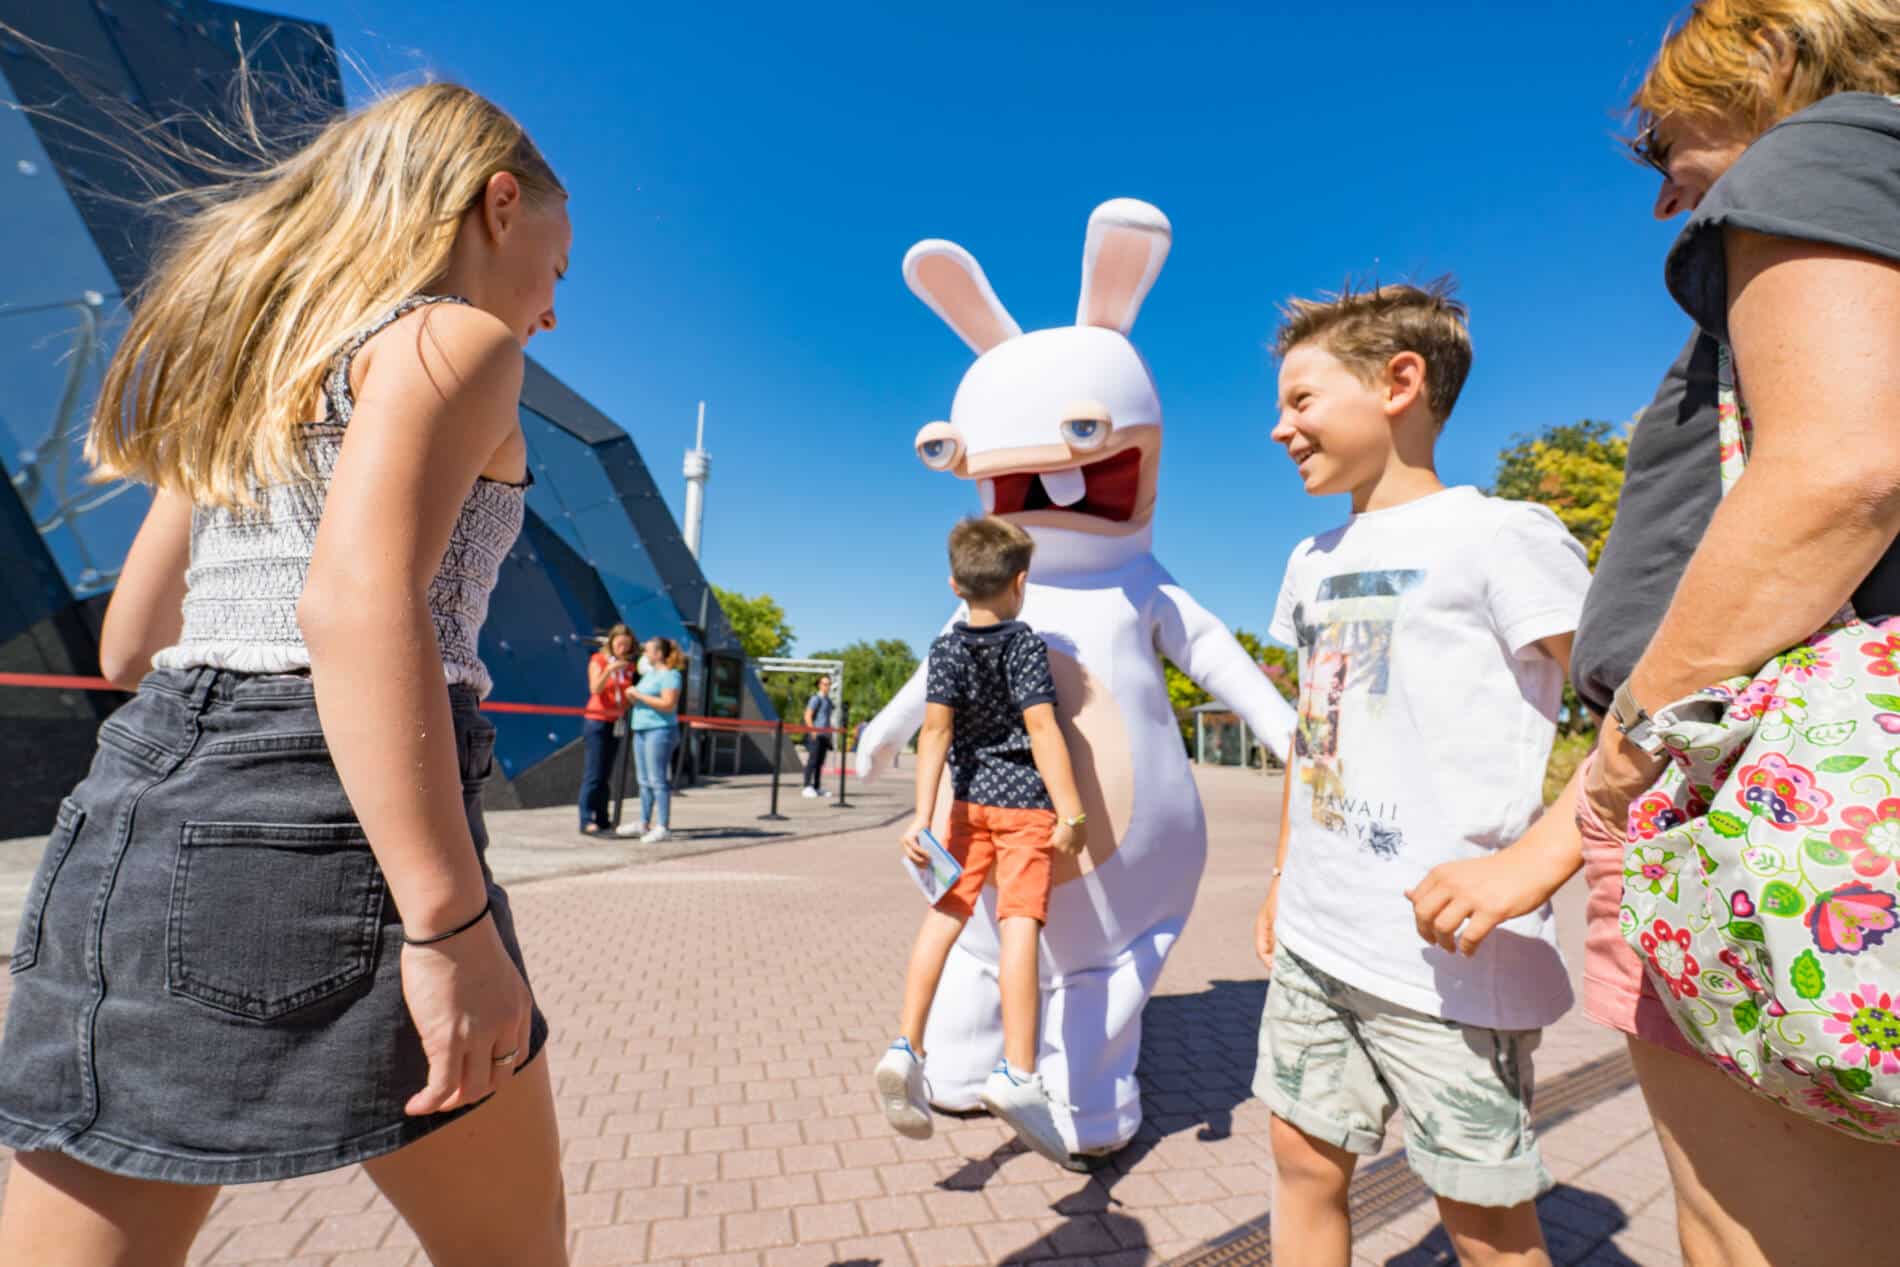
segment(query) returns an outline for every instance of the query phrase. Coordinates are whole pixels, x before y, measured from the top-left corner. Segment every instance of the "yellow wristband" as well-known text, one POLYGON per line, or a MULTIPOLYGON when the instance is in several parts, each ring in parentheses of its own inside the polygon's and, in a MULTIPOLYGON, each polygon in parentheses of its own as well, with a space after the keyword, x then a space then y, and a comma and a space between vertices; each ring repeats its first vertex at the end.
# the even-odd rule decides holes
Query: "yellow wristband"
POLYGON ((1081 813, 1073 817, 1061 820, 1064 825, 1073 826, 1080 826, 1085 824, 1087 820, 1087 813, 1081 813))

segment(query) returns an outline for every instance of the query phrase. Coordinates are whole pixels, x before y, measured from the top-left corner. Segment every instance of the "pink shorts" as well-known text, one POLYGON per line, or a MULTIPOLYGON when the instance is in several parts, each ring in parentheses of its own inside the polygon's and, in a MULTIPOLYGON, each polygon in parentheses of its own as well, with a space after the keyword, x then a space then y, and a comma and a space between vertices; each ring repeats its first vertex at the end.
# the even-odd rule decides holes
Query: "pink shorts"
MULTIPOLYGON (((1581 839, 1587 890, 1583 1009, 1592 1020, 1671 1050, 1701 1059, 1680 1033, 1646 975, 1641 960, 1624 939, 1619 925, 1624 876, 1624 841, 1621 834, 1609 830, 1587 800, 1580 800, 1577 819, 1581 839)), ((1584 778, 1588 778, 1594 755, 1586 760, 1584 778)))

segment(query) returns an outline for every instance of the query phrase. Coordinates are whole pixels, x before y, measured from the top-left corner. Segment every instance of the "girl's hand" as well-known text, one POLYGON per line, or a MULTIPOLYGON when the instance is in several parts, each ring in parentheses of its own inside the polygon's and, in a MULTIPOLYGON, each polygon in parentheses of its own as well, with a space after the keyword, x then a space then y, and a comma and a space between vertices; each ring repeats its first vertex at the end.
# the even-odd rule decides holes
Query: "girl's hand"
POLYGON ((527 1057, 532 1013, 532 997, 518 969, 507 954, 491 915, 473 927, 439 944, 402 947, 401 976, 405 1003, 420 1034, 429 1069, 427 1085, 407 1101, 405 1113, 418 1117, 477 1103, 492 1093, 502 1075, 511 1073, 527 1057))

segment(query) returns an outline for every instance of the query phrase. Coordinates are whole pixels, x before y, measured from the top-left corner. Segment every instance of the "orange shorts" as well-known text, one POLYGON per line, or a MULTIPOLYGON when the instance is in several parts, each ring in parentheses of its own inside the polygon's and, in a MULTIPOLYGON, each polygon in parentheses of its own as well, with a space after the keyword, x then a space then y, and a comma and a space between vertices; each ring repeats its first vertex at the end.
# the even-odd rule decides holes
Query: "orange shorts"
POLYGON ((936 909, 965 919, 971 914, 992 869, 995 873, 998 891, 997 919, 1024 915, 1045 923, 1051 886, 1052 833, 1057 820, 1053 810, 994 807, 959 801, 952 805, 945 847, 964 868, 958 882, 938 901, 936 909))

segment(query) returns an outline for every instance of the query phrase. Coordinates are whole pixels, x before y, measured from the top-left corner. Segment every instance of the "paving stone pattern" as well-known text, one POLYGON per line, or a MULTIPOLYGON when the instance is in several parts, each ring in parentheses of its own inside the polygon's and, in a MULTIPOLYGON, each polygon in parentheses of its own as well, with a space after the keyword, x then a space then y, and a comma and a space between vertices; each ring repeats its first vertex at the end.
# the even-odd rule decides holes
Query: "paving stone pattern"
MULTIPOLYGON (((1135 1142, 1095 1176, 1074 1176, 1021 1149, 987 1116, 941 1117, 935 1138, 919 1144, 894 1135, 875 1108, 868 1074, 894 1028, 904 958, 921 910, 888 827, 519 884, 513 890, 520 933, 554 1036, 549 1046, 561 1120, 575 1267, 676 1263, 705 1267, 887 1267, 1040 1262, 1117 1267, 1176 1259, 1270 1211, 1273 1182, 1264 1108, 1248 1095, 1265 980, 1250 951, 1252 917, 1262 890, 1278 784, 1241 770, 1200 772, 1214 834, 1198 908, 1145 1015, 1142 1067, 1147 1122, 1135 1142)), ((1558 1264, 1674 1266, 1678 1261, 1665 1169, 1637 1092, 1630 1089, 1563 1123, 1544 1140, 1547 1160, 1562 1185, 1542 1206, 1558 1264)), ((192 1256, 193 1264, 402 1267, 426 1262, 413 1238, 358 1170, 224 1192, 192 1256)), ((1354 1262, 1411 1267, 1453 1261, 1430 1204, 1418 1204, 1361 1237, 1354 1262)), ((1547 1078, 1614 1049, 1616 1039, 1573 1014, 1546 1035, 1538 1070, 1547 1078)), ((1580 932, 1573 916, 1564 932, 1573 963, 1580 932)))

